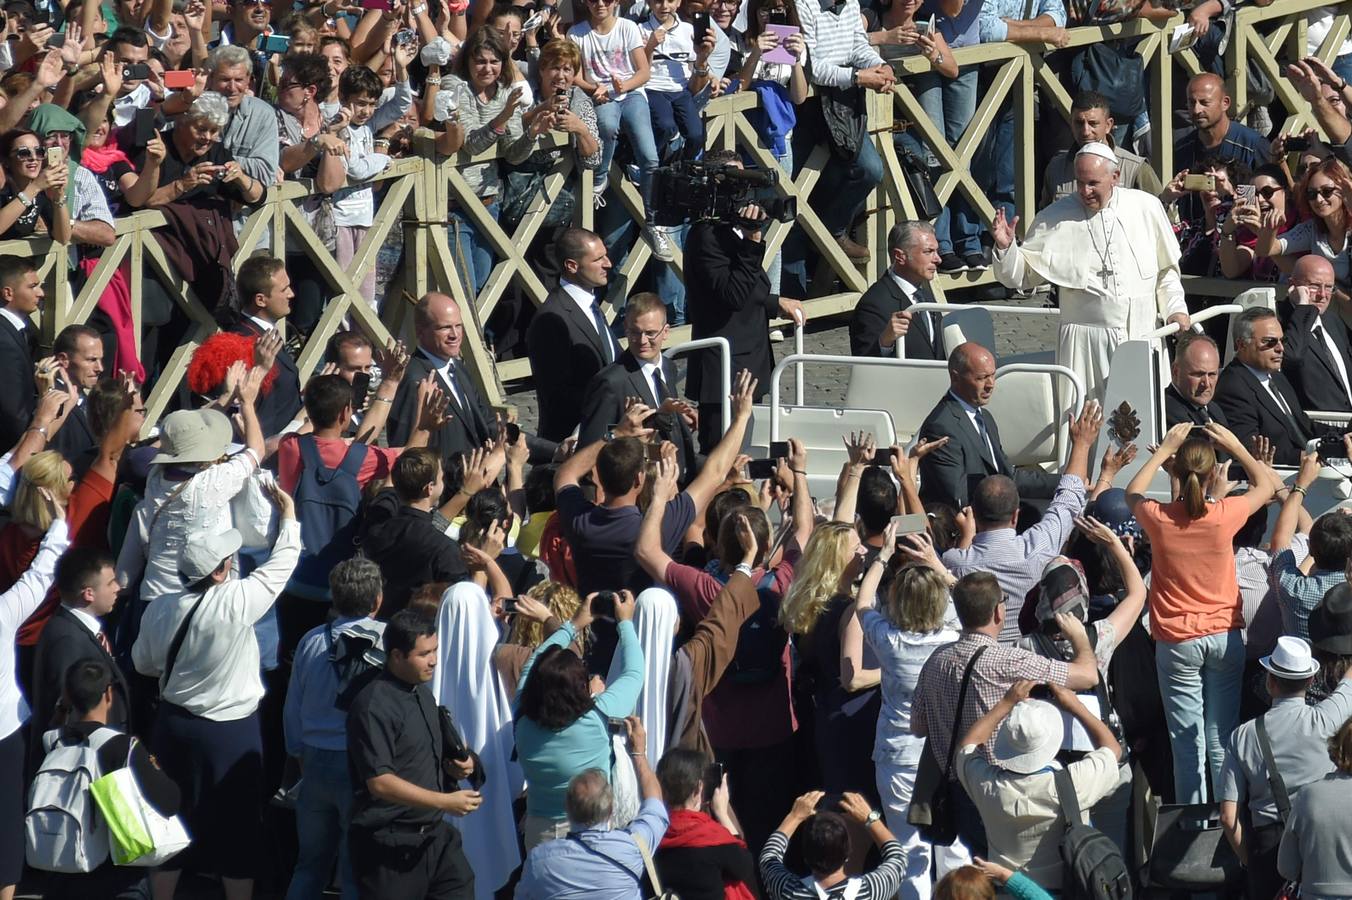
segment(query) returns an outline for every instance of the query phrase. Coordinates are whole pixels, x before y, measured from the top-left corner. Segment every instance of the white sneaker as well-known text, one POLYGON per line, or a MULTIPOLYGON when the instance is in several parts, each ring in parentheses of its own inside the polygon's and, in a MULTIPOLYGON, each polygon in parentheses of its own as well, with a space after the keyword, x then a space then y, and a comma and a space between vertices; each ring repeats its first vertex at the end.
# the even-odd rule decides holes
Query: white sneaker
POLYGON ((670 262, 674 260, 674 254, 670 243, 662 229, 652 225, 644 225, 643 230, 643 235, 650 245, 654 255, 659 261, 670 262))

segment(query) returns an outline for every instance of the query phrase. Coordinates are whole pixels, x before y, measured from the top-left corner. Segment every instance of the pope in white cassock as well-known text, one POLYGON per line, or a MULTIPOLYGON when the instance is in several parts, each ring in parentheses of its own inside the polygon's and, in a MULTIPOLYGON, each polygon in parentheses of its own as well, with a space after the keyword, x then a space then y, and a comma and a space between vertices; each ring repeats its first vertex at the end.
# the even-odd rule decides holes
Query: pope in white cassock
POLYGON ((1014 239, 1018 216, 1010 223, 999 210, 992 231, 995 247, 993 270, 998 280, 1007 287, 1026 290, 1048 282, 1059 287, 1060 325, 1056 361, 1082 375, 1089 397, 1102 400, 1113 350, 1122 342, 1141 338, 1158 327, 1159 321, 1178 322, 1183 330, 1190 326, 1179 270, 1180 249, 1161 202, 1149 192, 1118 187, 1118 163, 1114 151, 1104 143, 1085 144, 1074 158, 1078 192, 1055 202, 1038 213, 1027 239, 1019 245, 1014 239))

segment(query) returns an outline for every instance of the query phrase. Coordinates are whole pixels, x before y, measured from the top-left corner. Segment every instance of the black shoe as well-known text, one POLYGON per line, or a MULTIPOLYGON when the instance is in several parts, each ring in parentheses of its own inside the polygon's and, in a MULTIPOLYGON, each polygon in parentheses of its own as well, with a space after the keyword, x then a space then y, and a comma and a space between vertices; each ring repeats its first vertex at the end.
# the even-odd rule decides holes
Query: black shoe
POLYGON ((983 271, 988 269, 989 265, 982 253, 977 252, 966 255, 964 259, 967 270, 972 271, 983 271))
POLYGON ((946 274, 955 274, 965 271, 967 267, 966 263, 954 253, 950 252, 942 255, 938 265, 938 272, 946 274))

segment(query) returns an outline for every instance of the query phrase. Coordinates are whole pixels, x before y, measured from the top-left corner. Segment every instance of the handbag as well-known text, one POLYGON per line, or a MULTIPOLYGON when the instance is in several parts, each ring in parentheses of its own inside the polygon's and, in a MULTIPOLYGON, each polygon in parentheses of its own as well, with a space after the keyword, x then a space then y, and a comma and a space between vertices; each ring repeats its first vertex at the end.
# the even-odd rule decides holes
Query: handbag
POLYGON ((611 824, 613 828, 624 828, 637 816, 641 803, 637 775, 623 736, 614 733, 611 737, 612 756, 610 785, 613 797, 611 824))
POLYGON ((179 816, 163 816, 146 799, 131 767, 131 756, 137 740, 129 741, 128 757, 124 766, 92 782, 89 787, 90 794, 108 830, 110 852, 114 864, 120 866, 151 867, 159 866, 190 845, 191 840, 179 816))
POLYGON ((1156 811, 1154 835, 1144 873, 1144 886, 1174 891, 1211 892, 1218 891, 1226 895, 1237 895, 1242 892, 1246 877, 1237 855, 1226 838, 1218 820, 1218 804, 1192 804, 1160 805, 1156 811))
POLYGON ((928 168, 915 154, 908 150, 903 150, 900 157, 903 177, 919 217, 925 220, 932 220, 938 217, 943 208, 937 197, 928 168))
POLYGON ((907 815, 907 822, 917 828, 924 839, 931 844, 946 846, 952 845, 958 836, 955 810, 952 805, 949 789, 963 707, 975 664, 988 647, 982 646, 975 651, 966 666, 959 691, 947 758, 943 771, 939 771, 927 741, 921 752, 921 760, 907 815))
POLYGON ((1129 46, 1125 46, 1120 42, 1104 42, 1087 45, 1072 58, 1070 70, 1072 84, 1077 91, 1095 91, 1110 99, 1112 114, 1117 121, 1131 123, 1146 110, 1144 86, 1144 60, 1129 46))
POLYGON ((486 780, 486 775, 480 758, 465 743, 454 723, 450 713, 444 706, 437 706, 438 715, 443 745, 443 760, 459 762, 471 760, 473 764, 473 770, 465 779, 474 791, 479 791, 486 780))

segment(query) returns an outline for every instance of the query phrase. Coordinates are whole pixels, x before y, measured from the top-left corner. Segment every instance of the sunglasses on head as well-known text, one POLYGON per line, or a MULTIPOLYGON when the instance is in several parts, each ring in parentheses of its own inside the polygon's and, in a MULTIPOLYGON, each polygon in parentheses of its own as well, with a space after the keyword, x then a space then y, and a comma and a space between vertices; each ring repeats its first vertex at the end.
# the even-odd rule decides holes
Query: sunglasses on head
POLYGON ((1307 188, 1305 195, 1307 199, 1312 200, 1318 197, 1327 200, 1341 193, 1340 189, 1331 185, 1326 185, 1319 188, 1307 188))

